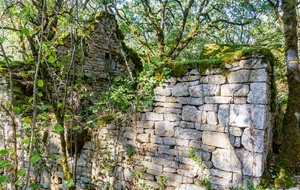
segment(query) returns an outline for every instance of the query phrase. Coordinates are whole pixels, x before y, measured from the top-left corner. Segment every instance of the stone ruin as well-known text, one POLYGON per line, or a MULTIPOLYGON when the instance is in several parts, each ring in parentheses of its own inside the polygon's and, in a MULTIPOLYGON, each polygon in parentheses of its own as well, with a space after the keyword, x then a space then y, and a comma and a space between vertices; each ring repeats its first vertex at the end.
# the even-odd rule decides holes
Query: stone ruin
MULTIPOLYGON (((244 186, 247 182, 254 183, 259 183, 267 166, 267 161, 272 151, 272 140, 273 114, 271 108, 272 100, 271 96, 273 75, 272 61, 262 55, 253 55, 227 65, 228 74, 223 75, 220 68, 211 69, 202 74, 195 69, 190 70, 184 77, 178 78, 172 77, 164 81, 163 85, 154 89, 155 98, 152 107, 146 111, 141 111, 127 117, 132 122, 124 123, 112 123, 91 131, 91 139, 85 144, 81 153, 78 157, 76 169, 77 189, 132 189, 159 188, 184 190, 205 189, 205 185, 211 184, 213 189, 227 189, 244 186)), ((91 36, 92 41, 86 58, 84 74, 89 77, 93 77, 94 82, 91 89, 98 93, 104 90, 103 84, 107 82, 112 73, 118 75, 133 69, 133 65, 127 65, 118 58, 122 55, 122 46, 116 34, 117 26, 115 20, 107 17, 100 17, 91 36)), ((41 147, 48 152, 44 159, 44 168, 38 165, 34 166, 32 173, 35 177, 36 183, 40 185, 40 189, 65 189, 61 167, 54 158, 60 155, 60 145, 58 136, 50 131, 49 140, 41 147), (46 156, 55 155, 51 158, 46 156)), ((9 121, 5 113, 1 111, 2 129, 5 125, 5 131, 9 131, 9 121)), ((6 93, 7 82, 2 83, 2 95, 6 93)), ((20 144, 20 162, 23 158, 21 153, 22 149, 20 144)), ((5 138, 9 138, 9 134, 5 134, 5 138)), ((21 163, 24 167, 26 163, 21 163)))

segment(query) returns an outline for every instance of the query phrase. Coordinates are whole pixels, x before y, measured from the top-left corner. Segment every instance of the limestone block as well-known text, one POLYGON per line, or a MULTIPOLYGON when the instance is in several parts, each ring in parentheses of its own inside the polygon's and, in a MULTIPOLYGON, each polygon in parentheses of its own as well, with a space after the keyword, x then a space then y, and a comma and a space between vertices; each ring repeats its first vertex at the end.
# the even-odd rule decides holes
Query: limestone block
POLYGON ((182 110, 177 108, 169 108, 165 107, 167 108, 160 107, 156 107, 155 109, 154 107, 154 112, 159 114, 162 113, 170 113, 181 114, 182 110))
POLYGON ((187 121, 196 121, 200 122, 201 115, 201 111, 199 110, 194 106, 193 106, 185 105, 187 106, 183 106, 182 113, 182 120, 187 121))
POLYGON ((212 69, 207 69, 205 73, 207 75, 221 74, 223 70, 219 68, 214 68, 212 69))
POLYGON ((162 121, 163 119, 163 114, 159 114, 151 112, 146 112, 148 113, 145 113, 146 120, 151 121, 162 121))
POLYGON ((233 173, 231 172, 229 172, 217 169, 205 169, 203 173, 207 175, 211 175, 223 178, 228 180, 232 180, 233 176, 233 173))
POLYGON ((186 104, 193 105, 197 106, 202 105, 204 104, 204 100, 203 98, 199 98, 185 97, 179 97, 175 99, 177 100, 176 101, 181 104, 186 104))
POLYGON ((177 173, 177 169, 168 167, 164 167, 163 170, 163 172, 172 173, 177 173))
POLYGON ((203 97, 202 88, 202 86, 201 85, 197 85, 195 86, 190 86, 189 88, 189 92, 191 97, 199 97, 199 98, 203 97))
POLYGON ((252 70, 250 76, 250 82, 267 82, 268 80, 268 74, 266 70, 267 69, 258 69, 256 70, 252 70))
POLYGON ((189 88, 186 84, 182 83, 179 83, 175 85, 172 90, 172 95, 176 97, 177 96, 188 96, 189 94, 189 88))
POLYGON ((165 87, 166 88, 162 87, 157 87, 154 89, 154 93, 155 95, 170 96, 172 92, 171 88, 165 87))
POLYGON ((203 131, 202 138, 203 144, 207 145, 212 146, 223 148, 229 148, 231 147, 231 143, 229 138, 228 135, 228 134, 216 132, 207 131, 203 131))
POLYGON ((187 128, 191 129, 195 128, 195 124, 192 122, 188 122, 182 121, 179 123, 179 127, 183 128, 187 128))
POLYGON ((190 141, 189 140, 176 138, 175 141, 176 141, 176 145, 181 146, 187 147, 188 146, 190 141))
POLYGON ((168 108, 182 108, 182 104, 176 103, 169 103, 157 102, 153 104, 156 106, 168 108))
POLYGON ((219 123, 221 126, 228 127, 229 121, 229 116, 230 114, 229 109, 229 105, 221 105, 219 106, 218 117, 219 123))
POLYGON ((175 138, 169 137, 163 137, 162 140, 163 140, 163 144, 168 145, 176 145, 175 138))
POLYGON ((248 103, 259 104, 267 104, 269 102, 268 85, 265 83, 251 83, 250 86, 250 92, 248 96, 247 101, 248 103))
POLYGON ((200 128, 200 130, 205 131, 210 131, 223 132, 221 133, 225 132, 225 127, 221 125, 214 125, 206 124, 202 124, 200 128))
POLYGON ((175 189, 176 190, 206 190, 206 188, 204 187, 200 187, 199 185, 189 184, 181 184, 180 186, 175 189))
POLYGON ((187 86, 195 86, 200 84, 200 81, 199 80, 195 80, 197 81, 185 82, 187 86))
POLYGON ((240 158, 243 165, 243 175, 258 177, 261 177, 263 173, 264 170, 263 155, 259 153, 255 153, 244 150, 240 150, 238 153, 240 158))
POLYGON ((234 188, 239 187, 241 187, 243 184, 243 179, 242 175, 237 173, 233 173, 232 187, 234 188))
POLYGON ((142 128, 153 129, 154 127, 154 122, 150 121, 137 121, 137 128, 142 128))
POLYGON ((212 154, 212 161, 213 165, 217 168, 225 171, 232 172, 241 173, 242 166, 236 153, 235 150, 229 149, 223 149, 217 148, 212 154))
POLYGON ((166 113, 168 114, 164 114, 164 121, 180 121, 181 119, 181 115, 177 114, 176 114, 166 113))
POLYGON ((168 103, 172 102, 170 103, 175 102, 176 102, 176 98, 172 97, 173 96, 168 97, 159 95, 155 95, 154 100, 158 102, 163 102, 168 103))
POLYGON ((204 98, 204 102, 210 104, 228 104, 233 100, 232 97, 226 97, 218 96, 215 96, 211 97, 206 97, 204 98))
POLYGON ((218 124, 218 121, 217 116, 215 112, 207 112, 207 123, 210 124, 214 125, 218 124))
POLYGON ((135 139, 135 133, 131 132, 125 132, 123 136, 126 138, 134 140, 132 139, 135 139))
POLYGON ((153 157, 153 162, 160 165, 167 167, 174 168, 178 168, 179 164, 177 161, 173 161, 172 159, 163 158, 159 157, 153 157))
POLYGON ((235 96, 233 97, 240 96, 247 96, 249 92, 249 85, 237 84, 225 84, 221 86, 221 96, 235 96))
POLYGON ((201 138, 201 132, 197 130, 193 129, 180 129, 178 128, 175 132, 176 137, 181 139, 190 140, 200 140, 201 138))
POLYGON ((221 188, 226 189, 230 188, 230 182, 232 181, 224 178, 214 176, 210 176, 210 178, 209 178, 211 183, 214 185, 217 185, 215 186, 219 188, 216 189, 221 189, 217 186, 223 187, 221 188))
POLYGON ((201 147, 201 143, 202 145, 201 141, 194 140, 190 140, 192 141, 189 141, 189 147, 193 148, 197 148, 200 149, 201 147))
POLYGON ((178 155, 179 151, 175 149, 173 149, 162 147, 158 147, 158 153, 163 154, 174 155, 178 155))
POLYGON ((174 131, 175 123, 173 122, 162 121, 160 122, 156 122, 155 125, 155 135, 162 136, 172 136, 174 135, 174 131))
POLYGON ((179 169, 177 170, 178 174, 179 174, 186 177, 192 177, 190 178, 196 177, 197 173, 197 170, 193 169, 195 170, 187 170, 183 169, 179 169))
POLYGON ((202 109, 204 111, 210 111, 217 112, 218 108, 219 107, 215 104, 204 104, 203 107, 202 105, 200 109, 199 107, 200 111, 202 109))
POLYGON ((150 142, 150 134, 138 134, 137 137, 136 141, 137 140, 139 142, 147 142, 145 143, 150 142))
POLYGON ((183 177, 183 183, 186 184, 184 183, 189 184, 193 184, 194 180, 193 178, 185 177, 183 177))
POLYGON ((160 172, 164 171, 163 170, 163 167, 162 166, 151 162, 143 161, 142 164, 144 167, 150 170, 154 170, 160 172))
POLYGON ((183 177, 180 175, 176 174, 166 173, 166 176, 165 174, 167 181, 171 182, 175 182, 179 184, 182 183, 183 177))
POLYGON ((194 167, 198 165, 197 162, 196 163, 193 159, 180 156, 178 156, 173 159, 175 160, 186 165, 188 165, 194 167))
POLYGON ((214 84, 200 84, 200 87, 202 91, 203 96, 216 96, 220 95, 220 85, 214 84))
POLYGON ((264 151, 264 132, 263 130, 259 130, 255 129, 246 128, 244 131, 242 138, 242 144, 247 150, 256 152, 261 153, 265 152, 264 151))
POLYGON ((202 77, 201 76, 200 82, 203 83, 218 84, 223 84, 227 81, 226 80, 225 76, 221 75, 210 75, 202 77))
POLYGON ((95 149, 95 144, 91 141, 89 141, 85 143, 84 148, 84 149, 93 150, 95 149))
POLYGON ((238 136, 242 136, 243 131, 242 130, 241 128, 235 127, 231 127, 229 128, 229 132, 231 135, 238 136))
POLYGON ((187 75, 185 76, 180 79, 177 80, 179 81, 186 82, 191 81, 195 81, 200 79, 200 76, 198 75, 187 75))
POLYGON ((194 69, 190 71, 189 74, 192 75, 199 75, 199 73, 197 69, 194 69))
POLYGON ((86 160, 81 157, 77 160, 77 165, 80 166, 86 166, 86 160))
POLYGON ((245 97, 234 97, 233 103, 236 104, 246 104, 247 102, 247 98, 245 97))
POLYGON ((163 143, 162 138, 162 137, 155 135, 151 135, 150 138, 150 142, 153 143, 158 144, 162 144, 163 143))
POLYGON ((230 114, 229 121, 229 125, 239 127, 245 127, 250 126, 251 120, 251 109, 250 105, 231 105, 230 108, 230 114))
POLYGON ((252 116, 253 124, 254 128, 259 129, 264 129, 266 127, 267 119, 267 111, 268 107, 265 105, 256 105, 252 111, 252 116))
POLYGON ((200 158, 204 161, 209 161, 211 158, 211 153, 202 151, 196 151, 195 154, 196 157, 199 158, 200 158))
POLYGON ((248 70, 237 70, 239 71, 234 71, 229 74, 227 78, 229 83, 244 83, 249 82, 250 76, 250 72, 252 71, 248 70))

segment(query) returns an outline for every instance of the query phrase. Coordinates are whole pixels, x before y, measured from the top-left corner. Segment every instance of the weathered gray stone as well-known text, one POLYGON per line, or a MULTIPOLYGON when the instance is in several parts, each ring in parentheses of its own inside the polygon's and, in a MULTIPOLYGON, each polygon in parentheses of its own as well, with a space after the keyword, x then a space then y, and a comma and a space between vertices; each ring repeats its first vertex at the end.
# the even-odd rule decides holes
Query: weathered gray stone
POLYGON ((151 121, 162 121, 163 119, 163 114, 159 114, 151 112, 148 112, 145 114, 146 120, 151 121))
POLYGON ((231 72, 228 76, 227 78, 229 83, 242 83, 249 82, 250 78, 250 72, 252 71, 248 70, 239 70, 237 71, 231 72))
POLYGON ((156 122, 155 125, 155 135, 162 136, 172 136, 174 135, 174 131, 175 123, 173 122, 161 121, 163 122, 156 122))
POLYGON ((203 144, 217 147, 224 148, 230 148, 231 146, 230 140, 228 136, 228 134, 215 132, 207 131, 203 131, 202 138, 203 144))
POLYGON ((269 102, 268 85, 265 83, 251 83, 250 86, 250 92, 248 96, 247 101, 248 103, 259 104, 267 104, 269 102))
POLYGON ((219 123, 221 126, 228 127, 229 123, 229 116, 230 114, 229 109, 229 105, 221 105, 219 106, 218 117, 219 123))
POLYGON ((264 129, 265 125, 266 127, 267 117, 267 110, 269 108, 265 105, 256 105, 252 111, 252 116, 253 124, 254 128, 259 129, 264 129))
POLYGON ((179 164, 177 161, 174 161, 170 159, 162 158, 158 157, 154 157, 153 160, 154 163, 167 167, 174 168, 178 168, 179 164))
POLYGON ((201 141, 193 140, 192 139, 189 143, 189 146, 192 148, 196 148, 201 149, 201 141))
POLYGON ((179 127, 184 128, 188 128, 192 129, 195 128, 195 124, 192 122, 188 122, 182 121, 179 123, 179 127))
POLYGON ((246 128, 244 131, 242 138, 242 144, 247 150, 256 152, 261 153, 265 152, 264 151, 264 132, 263 130, 259 130, 255 129, 246 128))
POLYGON ((192 140, 200 140, 201 138, 201 132, 197 130, 193 129, 177 129, 175 132, 176 137, 181 139, 192 140))
POLYGON ((164 171, 163 170, 163 167, 160 165, 150 162, 145 161, 143 162, 142 163, 144 167, 149 169, 150 170, 154 170, 160 172, 164 171))
POLYGON ((188 96, 189 94, 189 87, 183 83, 179 83, 175 85, 172 90, 172 95, 176 97, 177 96, 188 96))
POLYGON ((218 124, 218 121, 217 116, 215 112, 207 112, 207 123, 210 124, 214 125, 218 124))
POLYGON ((203 83, 218 84, 223 84, 227 81, 226 80, 225 76, 221 75, 210 75, 202 77, 201 76, 200 82, 203 83))
POLYGON ((150 142, 150 134, 138 134, 136 140, 139 142, 150 142))
POLYGON ((239 160, 235 151, 231 149, 223 149, 217 148, 212 154, 212 162, 215 167, 222 170, 232 172, 241 173, 242 167, 241 163, 239 160))
POLYGON ((229 121, 229 125, 239 127, 245 127, 250 126, 251 120, 251 109, 250 105, 231 105, 230 108, 230 114, 229 121))
POLYGON ((220 95, 220 85, 212 84, 200 84, 200 87, 202 91, 203 96, 216 96, 220 95))
POLYGON ((221 86, 221 96, 235 96, 233 97, 240 96, 247 96, 249 92, 249 85, 237 84, 225 84, 221 86))
POLYGON ((207 175, 211 175, 223 178, 228 180, 232 180, 233 175, 232 175, 233 173, 232 172, 228 172, 217 169, 205 169, 203 173, 207 175))
POLYGON ((258 69, 256 70, 251 70, 250 78, 250 82, 267 82, 268 80, 268 74, 266 70, 267 69, 258 69))
POLYGON ((196 176, 197 174, 197 170, 193 169, 195 170, 187 170, 183 169, 179 169, 177 170, 178 174, 179 174, 183 176, 190 177, 192 178, 196 176))
POLYGON ((185 146, 186 148, 189 144, 189 140, 182 139, 176 138, 175 141, 176 141, 176 145, 181 146, 185 146))
POLYGON ((218 108, 219 107, 215 104, 205 104, 198 109, 202 110, 201 109, 204 111, 212 111, 217 112, 218 108))
POLYGON ((167 108, 182 108, 182 104, 176 103, 169 103, 157 102, 153 104, 156 106, 167 108))
POLYGON ((195 154, 196 157, 199 158, 200 158, 204 161, 209 161, 211 158, 211 153, 202 151, 196 151, 195 154))
POLYGON ((163 139, 163 144, 168 145, 176 145, 175 138, 169 137, 163 137, 162 141, 163 139))
POLYGON ((193 106, 185 105, 187 106, 183 106, 182 113, 182 120, 187 121, 196 121, 200 122, 201 115, 201 111, 199 110, 194 106, 193 106))
POLYGON ((185 97, 179 97, 175 99, 177 100, 176 101, 181 104, 186 104, 200 106, 198 105, 202 105, 204 104, 204 100, 203 98, 199 98, 185 97))
POLYGON ((212 97, 206 97, 204 98, 204 102, 210 104, 228 104, 232 102, 234 100, 232 99, 234 98, 230 97, 214 96, 212 97))
POLYGON ((157 114, 162 113, 170 113, 181 114, 182 110, 177 108, 169 108, 159 107, 155 107, 154 110, 154 112, 159 113, 157 114))
POLYGON ((262 154, 250 152, 245 150, 237 151, 243 165, 243 175, 258 177, 261 177, 263 173, 264 169, 264 163, 262 154))
POLYGON ((162 87, 157 87, 154 89, 154 93, 155 95, 170 96, 172 92, 171 88, 165 87, 166 88, 162 87))
POLYGON ((175 189, 176 190, 206 190, 206 188, 204 187, 200 187, 199 185, 189 184, 181 184, 180 186, 175 189))
POLYGON ((142 128, 153 129, 154 127, 154 122, 150 121, 137 121, 137 128, 142 128))
POLYGON ((171 96, 169 97, 159 95, 155 95, 154 100, 158 102, 170 103, 175 102, 176 102, 176 98, 171 96))
POLYGON ((235 127, 231 127, 229 128, 229 132, 231 135, 238 136, 242 136, 243 132, 241 128, 235 127))
POLYGON ((198 85, 194 86, 190 86, 189 88, 190 96, 193 97, 201 97, 199 98, 203 97, 202 89, 201 85, 198 85))
POLYGON ((200 130, 206 131, 210 131, 223 132, 221 133, 225 132, 225 127, 221 125, 214 125, 206 124, 202 124, 200 128, 200 130))
POLYGON ((176 114, 166 113, 168 114, 164 114, 164 121, 180 121, 181 119, 181 115, 177 114, 176 114))
POLYGON ((172 182, 176 182, 177 184, 181 184, 182 182, 183 177, 181 175, 168 173, 164 176, 166 176, 167 181, 172 182))
POLYGON ((200 76, 198 75, 189 75, 189 74, 185 76, 180 79, 177 80, 179 81, 186 82, 199 80, 200 78, 200 76))

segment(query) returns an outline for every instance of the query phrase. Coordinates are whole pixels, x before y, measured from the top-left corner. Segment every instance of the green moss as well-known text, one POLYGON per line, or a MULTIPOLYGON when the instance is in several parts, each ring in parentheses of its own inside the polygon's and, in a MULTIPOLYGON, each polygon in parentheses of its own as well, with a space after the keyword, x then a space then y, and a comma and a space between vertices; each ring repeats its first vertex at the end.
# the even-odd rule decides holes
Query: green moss
POLYGON ((242 60, 240 59, 245 59, 256 56, 263 57, 268 60, 272 63, 274 62, 274 57, 270 50, 265 48, 258 47, 242 46, 223 46, 215 44, 209 44, 204 46, 203 50, 200 55, 200 60, 189 61, 183 62, 170 62, 159 65, 155 72, 155 75, 158 80, 162 79, 167 72, 169 68, 172 71, 168 73, 169 76, 174 77, 183 77, 189 70, 196 69, 198 70, 200 74, 204 74, 207 69, 221 68, 223 72, 223 75, 227 75, 229 71, 225 67, 226 64, 231 64, 235 61, 242 60))
MULTIPOLYGON (((134 63, 135 67, 135 75, 136 73, 137 72, 142 71, 143 67, 139 54, 136 52, 131 48, 130 48, 122 41, 121 43, 127 57, 128 58, 134 63)), ((120 33, 122 32, 120 31, 119 31, 120 33)), ((122 35, 120 34, 119 34, 117 35, 122 35)), ((122 40, 121 38, 120 40, 122 40)))
POLYGON ((116 119, 116 115, 114 114, 110 114, 102 116, 100 118, 100 125, 105 125, 111 123, 112 121, 116 119))
POLYGON ((276 189, 284 188, 288 188, 293 187, 297 184, 296 180, 288 174, 287 175, 286 170, 282 169, 281 168, 279 175, 274 181, 274 185, 276 189))

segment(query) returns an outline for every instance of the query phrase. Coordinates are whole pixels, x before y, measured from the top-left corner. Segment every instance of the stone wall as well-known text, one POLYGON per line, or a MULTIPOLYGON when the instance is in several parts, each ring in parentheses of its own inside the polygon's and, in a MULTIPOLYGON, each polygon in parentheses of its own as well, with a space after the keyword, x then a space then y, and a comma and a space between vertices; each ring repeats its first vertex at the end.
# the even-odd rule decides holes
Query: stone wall
MULTIPOLYGON (((226 66, 227 74, 223 75, 223 70, 219 69, 207 70, 205 74, 199 74, 197 70, 192 70, 182 78, 168 78, 163 85, 154 89, 155 99, 153 106, 150 110, 137 113, 137 121, 133 121, 132 124, 110 124, 93 132, 92 141, 85 145, 84 150, 78 161, 78 181, 81 188, 85 188, 87 183, 98 189, 104 189, 108 186, 112 189, 134 189, 158 188, 187 190, 196 189, 205 189, 205 185, 211 184, 214 189, 228 189, 236 187, 241 187, 248 182, 256 184, 260 181, 267 164, 267 159, 271 152, 273 115, 271 111, 271 92, 272 68, 268 60, 263 57, 253 57, 238 61, 226 66)), ((132 115, 125 120, 136 118, 132 115)))
MULTIPOLYGON (((136 131, 126 132, 125 137, 136 141, 135 146, 140 156, 139 160, 146 169, 144 178, 146 183, 157 188, 159 187, 158 176, 166 177, 166 187, 182 189, 200 189, 198 185, 208 180, 215 189, 226 189, 234 187, 240 187, 248 181, 252 183, 258 183, 266 167, 268 154, 271 150, 272 134, 271 91, 271 83, 272 69, 268 61, 262 57, 255 57, 239 61, 225 67, 231 72, 222 76, 222 69, 213 69, 201 75, 195 70, 191 70, 184 78, 171 78, 165 81, 164 85, 155 89, 155 99, 152 111, 139 113, 136 131), (136 137, 131 136, 132 132, 136 132, 136 137)), ((135 166, 136 171, 140 169, 135 166)))

